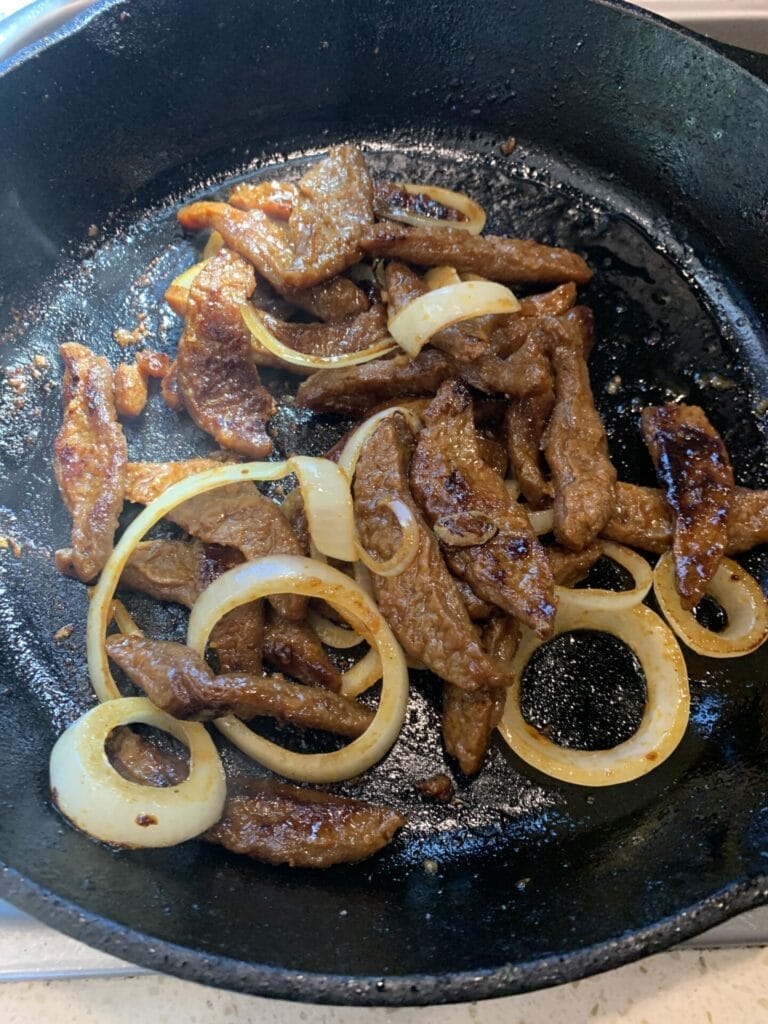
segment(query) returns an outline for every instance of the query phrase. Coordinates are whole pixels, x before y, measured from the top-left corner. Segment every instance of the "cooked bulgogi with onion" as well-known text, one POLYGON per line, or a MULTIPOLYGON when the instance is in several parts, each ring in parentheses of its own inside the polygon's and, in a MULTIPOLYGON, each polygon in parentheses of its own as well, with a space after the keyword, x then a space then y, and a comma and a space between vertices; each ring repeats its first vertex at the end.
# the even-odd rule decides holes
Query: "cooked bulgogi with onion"
MULTIPOLYGON (((524 761, 562 782, 597 787, 636 779, 668 758, 685 732, 689 709, 688 679, 678 640, 711 657, 734 657, 753 651, 768 635, 767 603, 757 583, 730 557, 768 540, 768 493, 736 487, 726 447, 701 408, 679 404, 645 408, 639 426, 658 474, 659 490, 618 480, 592 393, 587 362, 595 340, 592 313, 577 300, 592 271, 578 254, 530 241, 484 235, 485 212, 467 196, 431 186, 374 179, 359 148, 335 146, 295 183, 265 181, 236 184, 227 202, 198 201, 178 211, 188 232, 209 232, 201 260, 170 283, 165 300, 185 321, 175 361, 146 349, 115 368, 80 344, 62 344, 64 420, 53 450, 56 478, 73 522, 70 547, 57 552, 58 568, 93 586, 87 625, 88 670, 99 704, 63 733, 51 754, 51 782, 58 808, 79 827, 104 842, 134 847, 171 845, 196 836, 270 863, 320 867, 363 859, 387 844, 406 822, 399 810, 297 786, 351 780, 384 757, 397 740, 408 706, 409 668, 427 669, 443 682, 442 732, 449 763, 467 775, 479 772, 495 729, 524 761), (647 706, 635 735, 607 751, 560 747, 526 721, 519 707, 522 675, 535 649, 555 635, 581 628, 612 633, 632 649, 647 678, 647 706), (276 367, 295 377, 297 405, 317 413, 340 413, 360 421, 323 459, 300 454, 273 462, 270 423, 279 406, 259 376, 259 367, 276 367), (140 414, 156 378, 166 403, 211 436, 219 450, 185 462, 132 462, 119 419, 140 414), (190 609, 186 645, 145 636, 116 594, 119 588, 190 609), (348 738, 339 749, 307 754, 282 747, 247 724, 263 717, 348 738), (227 774, 204 722, 210 722, 254 761, 289 782, 227 774), (575 587, 601 557, 616 561, 634 580, 621 591, 575 587), (189 764, 129 727, 139 722, 166 731, 189 747, 189 764), (727 611, 728 626, 717 634, 698 623, 693 611, 707 594, 727 611), (290 478, 298 483, 279 505, 257 485, 290 478), (112 661, 145 696, 123 697, 110 671, 112 661), (145 506, 115 541, 124 502, 145 506), (369 649, 343 672, 331 652, 369 649), (145 539, 161 519, 177 526, 174 538, 145 539), (356 698, 381 682, 376 709, 356 698), (653 587, 664 619, 643 603, 653 587)), ((438 801, 452 799, 451 779, 403 781, 438 801)))

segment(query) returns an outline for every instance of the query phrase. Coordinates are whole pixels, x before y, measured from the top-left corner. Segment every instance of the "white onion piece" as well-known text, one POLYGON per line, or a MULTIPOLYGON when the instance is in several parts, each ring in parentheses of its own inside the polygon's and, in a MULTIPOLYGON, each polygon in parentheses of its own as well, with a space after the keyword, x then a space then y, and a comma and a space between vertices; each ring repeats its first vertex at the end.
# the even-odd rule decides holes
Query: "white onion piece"
POLYGON ((653 572, 647 560, 631 549, 620 544, 608 541, 601 541, 603 554, 627 570, 634 578, 634 586, 631 590, 617 591, 595 588, 576 588, 556 586, 558 610, 565 608, 592 610, 617 611, 640 604, 649 592, 653 581, 653 572))
POLYGON ((108 701, 89 710, 60 736, 53 748, 50 759, 50 781, 54 800, 61 811, 79 828, 101 841, 127 847, 166 847, 191 839, 208 829, 221 817, 226 795, 225 774, 215 746, 201 723, 180 721, 160 711, 146 698, 135 697, 108 701), (191 756, 188 779, 172 786, 161 787, 139 784, 123 778, 110 763, 105 750, 105 742, 115 727, 139 722, 168 732, 186 745, 191 756))
POLYGON ((337 464, 346 475, 350 483, 353 479, 358 459, 365 443, 375 432, 382 421, 397 413, 402 414, 415 434, 421 430, 421 419, 413 409, 406 405, 395 405, 380 411, 371 416, 358 426, 347 441, 338 459, 337 464))
POLYGON ((455 268, 448 266, 437 266, 429 269, 424 276, 424 281, 430 291, 450 285, 461 283, 461 278, 455 268))
POLYGON ((314 545, 324 556, 353 562, 357 557, 355 539, 353 505, 347 476, 335 463, 328 459, 305 456, 295 456, 288 461, 299 482, 310 533, 314 545))
POLYGON ((391 557, 383 561, 379 561, 370 555, 358 539, 356 543, 357 557, 371 572, 379 576, 390 577, 402 574, 411 564, 419 551, 420 539, 418 524, 410 507, 398 498, 385 503, 397 521, 401 532, 401 541, 397 549, 391 557))
POLYGON ((258 349, 266 350, 286 363, 310 369, 337 368, 359 365, 376 359, 393 351, 396 347, 393 341, 385 339, 365 349, 356 352, 330 356, 320 356, 300 352, 284 344, 268 329, 261 319, 258 312, 251 304, 246 302, 240 308, 242 318, 258 349))
POLYGON ((465 194, 435 186, 405 182, 397 185, 412 195, 424 194, 442 206, 453 209, 464 215, 464 220, 450 220, 402 211, 394 211, 386 213, 386 218, 417 227, 446 227, 464 230, 471 234, 480 234, 485 226, 486 216, 482 207, 465 194))
POLYGON ((499 729, 503 737, 519 757, 536 769, 561 781, 584 786, 604 786, 631 781, 653 770, 673 752, 683 735, 688 721, 690 701, 686 665, 674 635, 661 618, 643 604, 617 612, 559 608, 556 618, 554 635, 577 630, 595 630, 612 634, 632 649, 644 671, 647 688, 647 702, 640 725, 632 737, 610 749, 589 751, 561 747, 545 737, 523 718, 520 707, 521 682, 525 667, 542 641, 526 628, 513 663, 513 677, 499 729))
POLYGON ((221 249, 225 247, 225 242, 219 231, 212 230, 202 252, 203 261, 209 259, 216 255, 221 249))
POLYGON ((342 681, 341 694, 352 699, 366 691, 382 678, 383 670, 382 662, 377 651, 372 648, 353 666, 342 674, 342 681))
POLYGON ((514 313, 520 309, 519 303, 511 291, 504 286, 493 282, 478 282, 470 281, 448 286, 428 292, 414 299, 401 309, 389 322, 389 332, 398 344, 412 357, 416 356, 433 335, 446 328, 466 320, 488 315, 514 313))
MULTIPOLYGON (((107 629, 112 613, 112 602, 121 575, 132 553, 145 534, 174 507, 196 496, 228 484, 249 481, 271 481, 281 479, 293 472, 310 479, 313 471, 306 463, 324 461, 298 456, 286 461, 268 463, 260 462, 226 464, 191 476, 170 487, 150 503, 126 529, 111 554, 91 595, 87 623, 87 654, 89 674, 93 688, 99 700, 104 701, 120 697, 120 693, 112 677, 104 644, 107 629)), ((344 528, 353 536, 353 527, 347 523, 344 528)), ((317 527, 309 517, 308 505, 310 532, 317 527)))
POLYGON ((751 575, 736 562, 724 557, 705 592, 716 600, 726 613, 728 622, 722 631, 714 632, 698 623, 693 613, 683 608, 675 584, 674 560, 671 552, 665 552, 658 560, 653 576, 654 591, 661 611, 678 637, 691 649, 701 655, 713 658, 730 658, 743 656, 757 649, 768 637, 768 605, 760 587, 751 575))
POLYGON ((529 508, 524 502, 523 505, 528 516, 533 532, 538 536, 542 536, 552 532, 554 524, 554 511, 552 507, 548 508, 536 510, 529 508))
POLYGON ((122 601, 115 599, 112 603, 112 616, 120 632, 124 635, 138 636, 143 637, 143 633, 122 601))
POLYGON ((204 590, 192 608, 186 643, 202 657, 212 629, 221 617, 240 605, 277 593, 293 593, 322 598, 349 620, 377 652, 382 664, 382 691, 376 714, 369 728, 359 737, 338 751, 316 754, 303 754, 289 751, 258 735, 232 715, 216 720, 215 724, 236 746, 265 766, 289 779, 315 783, 331 783, 351 778, 361 773, 382 758, 395 742, 404 720, 408 694, 408 673, 403 653, 390 628, 374 603, 350 578, 328 565, 297 556, 270 556, 242 564, 224 573, 204 590))
POLYGON ((323 644, 339 650, 346 650, 357 646, 365 640, 351 628, 341 626, 315 611, 310 609, 307 616, 307 620, 314 630, 323 644))

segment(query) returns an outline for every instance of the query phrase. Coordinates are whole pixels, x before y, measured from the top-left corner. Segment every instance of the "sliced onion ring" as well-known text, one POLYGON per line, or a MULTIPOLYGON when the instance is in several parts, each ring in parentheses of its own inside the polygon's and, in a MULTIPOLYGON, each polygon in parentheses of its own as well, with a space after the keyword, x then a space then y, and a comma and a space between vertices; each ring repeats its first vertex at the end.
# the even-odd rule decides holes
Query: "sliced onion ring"
POLYGON ((358 539, 356 543, 357 557, 371 572, 379 576, 392 577, 399 575, 409 567, 417 555, 420 544, 420 538, 418 524, 410 507, 398 498, 384 503, 397 521, 401 534, 401 541, 397 549, 390 558, 380 561, 371 556, 358 539))
POLYGON ((608 750, 587 751, 562 747, 547 739, 523 718, 520 706, 522 676, 528 661, 542 642, 530 631, 526 629, 513 663, 513 677, 499 729, 502 736, 519 757, 536 769, 561 781, 584 786, 605 786, 631 781, 653 770, 673 752, 683 735, 688 721, 690 701, 686 665, 674 635, 659 616, 643 604, 617 612, 559 608, 555 622, 555 635, 576 630, 596 630, 612 634, 630 647, 640 662, 647 684, 647 703, 640 725, 632 737, 608 750))
POLYGON ((727 614, 728 623, 723 630, 716 633, 699 624, 692 612, 683 608, 675 586, 674 560, 671 552, 666 552, 658 559, 653 576, 654 592, 661 611, 678 637, 691 649, 700 655, 713 658, 732 658, 747 655, 759 647, 768 638, 768 605, 761 589, 753 577, 736 562, 724 557, 705 592, 716 600, 727 614))
POLYGON ((480 234, 485 226, 486 216, 482 207, 465 194, 434 186, 408 182, 397 185, 412 195, 424 194, 442 206, 456 210, 464 215, 464 219, 459 221, 449 220, 401 211, 394 211, 387 213, 386 218, 418 227, 447 227, 464 230, 471 234, 480 234))
POLYGON ((552 532, 554 524, 554 512, 553 508, 535 509, 528 508, 527 504, 523 503, 533 531, 538 536, 542 536, 552 532))
POLYGON ((348 439, 337 461, 337 465, 344 472, 351 484, 353 479, 358 459, 365 443, 375 432, 382 421, 397 413, 403 415, 414 433, 419 433, 422 424, 420 418, 413 408, 406 405, 394 405, 378 412, 368 418, 359 425, 348 439))
POLYGON ((115 599, 112 603, 112 616, 120 632, 124 635, 129 635, 143 637, 143 633, 122 601, 115 599))
POLYGON ((207 260, 216 255, 219 251, 225 247, 225 240, 217 230, 212 230, 207 240, 202 253, 203 261, 207 260))
POLYGON ((303 557, 286 555, 266 557, 242 564, 224 573, 204 590, 192 608, 187 635, 187 644, 202 656, 213 627, 222 616, 241 605, 275 593, 296 593, 311 597, 321 597, 348 618, 377 652, 382 664, 382 691, 375 717, 365 733, 338 751, 316 754, 303 754, 289 751, 256 734, 232 715, 216 720, 217 727, 237 746, 260 763, 287 778, 314 783, 331 783, 355 777, 381 759, 393 745, 403 724, 408 696, 408 673, 404 656, 390 628, 376 606, 350 578, 332 567, 303 557))
MULTIPOLYGON (((97 697, 102 701, 118 698, 120 693, 111 674, 104 643, 106 632, 112 613, 112 602, 121 575, 132 553, 145 534, 173 508, 191 498, 228 484, 246 481, 271 481, 281 479, 293 472, 301 479, 314 480, 325 474, 325 467, 317 474, 313 463, 327 462, 344 482, 348 495, 348 486, 341 473, 332 462, 303 456, 297 456, 285 461, 272 463, 260 462, 227 464, 189 477, 173 485, 151 502, 126 529, 111 554, 92 593, 88 611, 87 628, 87 654, 90 679, 97 697)), ((346 546, 354 537, 354 527, 349 504, 340 508, 332 538, 327 537, 313 517, 318 505, 310 500, 306 505, 310 531, 319 548, 334 538, 342 537, 343 551, 349 550, 346 546)), ((333 550, 323 552, 332 557, 342 557, 334 540, 333 550)))
POLYGON ((447 286, 421 295, 410 302, 389 321, 389 331, 397 343, 412 357, 416 356, 433 335, 442 330, 463 321, 486 315, 516 313, 521 306, 510 290, 504 286, 493 282, 477 282, 471 281, 447 286))
POLYGON ((335 463, 328 459, 303 456, 296 456, 288 461, 299 482, 310 533, 314 545, 324 556, 353 562, 357 557, 354 536, 354 513, 348 478, 335 463))
POLYGON ((424 276, 424 281, 430 291, 451 285, 460 283, 461 279, 455 268, 448 266, 437 266, 429 269, 424 276))
POLYGON ((159 710, 146 698, 134 697, 108 701, 89 710, 60 736, 53 748, 50 759, 50 779, 54 800, 62 812, 79 828, 101 841, 127 847, 166 847, 191 839, 208 829, 221 817, 226 795, 225 774, 215 746, 201 723, 182 722, 159 710), (188 746, 190 757, 188 779, 173 786, 161 787, 139 784, 123 778, 110 763, 105 750, 105 742, 114 728, 139 722, 167 732, 188 746))
POLYGON ((302 353, 284 344, 268 329, 261 319, 258 310, 246 301, 240 308, 241 316, 257 347, 266 350, 286 363, 310 369, 337 368, 359 365, 376 359, 393 351, 397 346, 390 340, 385 339, 367 348, 356 352, 331 356, 320 356, 302 353))
POLYGON ((341 626, 315 611, 310 609, 307 616, 307 620, 314 630, 322 643, 338 650, 346 650, 355 647, 364 642, 363 638, 350 628, 341 626))
POLYGON ((617 591, 595 588, 574 588, 560 586, 556 587, 558 610, 565 608, 591 610, 617 611, 640 604, 649 592, 653 581, 653 572, 647 560, 631 549, 620 544, 608 541, 601 541, 603 555, 620 565, 630 573, 635 581, 631 590, 617 591))

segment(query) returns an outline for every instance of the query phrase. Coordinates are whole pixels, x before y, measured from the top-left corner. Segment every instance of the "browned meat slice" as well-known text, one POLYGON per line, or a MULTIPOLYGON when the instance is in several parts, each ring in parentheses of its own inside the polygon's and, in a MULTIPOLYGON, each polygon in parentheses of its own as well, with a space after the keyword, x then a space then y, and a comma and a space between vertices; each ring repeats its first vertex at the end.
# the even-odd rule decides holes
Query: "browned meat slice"
POLYGON ((127 501, 143 504, 148 504, 171 486, 192 475, 215 468, 235 459, 222 453, 223 457, 202 457, 181 461, 173 461, 161 463, 147 462, 129 462, 126 467, 126 487, 125 496, 127 501))
POLYGON ((542 330, 557 334, 564 333, 573 345, 579 345, 582 349, 584 358, 588 359, 593 345, 594 335, 594 318, 591 310, 585 306, 577 306, 560 315, 553 317, 547 314, 538 314, 527 316, 519 315, 489 318, 490 346, 492 353, 501 358, 505 358, 516 352, 534 335, 542 330))
POLYGON ((243 210, 259 209, 271 217, 287 221, 290 217, 297 194, 297 187, 292 183, 271 180, 256 182, 241 182, 234 186, 230 192, 228 202, 233 206, 243 210))
POLYGON ((565 313, 575 305, 577 294, 576 286, 572 281, 563 284, 546 293, 528 296, 520 299, 520 315, 526 317, 545 315, 560 315, 565 313))
POLYGON ((147 381, 137 364, 120 363, 115 371, 114 378, 114 399, 116 411, 119 416, 131 418, 139 416, 144 410, 148 397, 147 381))
POLYGON ((581 551, 576 552, 563 548, 556 544, 545 548, 556 585, 571 587, 586 577, 589 571, 602 555, 602 549, 599 543, 593 542, 581 551))
MULTIPOLYGON (((340 324, 306 324, 285 322, 267 314, 261 314, 264 325, 284 344, 300 353, 326 357, 358 352, 377 344, 391 341, 387 328, 386 312, 382 305, 378 304, 359 315, 340 324)), ((284 363, 285 368, 291 370, 291 364, 284 363)))
MULTIPOLYGON (((201 837, 212 843, 268 863, 321 868, 344 862, 355 862, 371 855, 386 845, 406 822, 399 813, 389 808, 302 789, 268 779, 241 777, 227 779, 228 796, 221 821, 201 837)), ((110 757, 117 770, 131 781, 159 786, 176 784, 188 776, 188 768, 184 760, 160 749, 128 728, 113 731, 107 744, 110 757)))
POLYGON ((768 491, 736 488, 728 523, 728 541, 727 554, 735 554, 745 552, 758 545, 768 543, 768 491))
POLYGON ((564 330, 558 330, 551 354, 555 378, 555 405, 550 419, 545 441, 545 455, 551 471, 554 491, 554 532, 559 542, 574 550, 582 550, 599 534, 607 522, 614 507, 616 472, 610 460, 604 427, 595 406, 580 338, 564 330))
POLYGON ((484 462, 503 478, 506 476, 509 464, 508 454, 504 445, 494 437, 490 437, 478 432, 477 439, 479 453, 484 462))
MULTIPOLYGON (((242 561, 240 551, 212 545, 204 545, 197 541, 155 540, 138 545, 123 571, 121 585, 149 594, 159 600, 172 601, 191 608, 204 588, 223 572, 242 561)), ((212 631, 210 645, 217 655, 221 673, 237 671, 260 674, 264 627, 261 602, 252 602, 234 609, 221 618, 212 631)))
MULTIPOLYGON (((483 690, 472 693, 447 683, 444 690, 442 728, 446 751, 457 760, 463 773, 474 774, 480 769, 487 750, 490 738, 502 715, 506 699, 506 690, 500 688, 483 690)), ((516 652, 519 639, 519 629, 515 621, 505 616, 498 616, 490 621, 483 633, 483 646, 493 656, 510 663, 516 652)))
POLYGON ((127 451, 125 438, 116 416, 113 393, 113 374, 106 359, 96 356, 87 347, 74 343, 61 345, 61 353, 65 366, 62 388, 63 423, 54 443, 54 467, 57 483, 64 502, 72 518, 71 551, 68 556, 73 570, 82 581, 89 581, 102 569, 111 552, 113 539, 124 498, 127 451))
POLYGON ((465 215, 454 208, 445 206, 424 192, 411 193, 396 182, 386 181, 378 181, 374 188, 374 212, 378 218, 390 218, 406 214, 433 218, 437 220, 458 222, 467 220, 465 215))
POLYGON ((411 488, 430 524, 438 531, 444 555, 452 571, 466 581, 479 596, 524 622, 543 637, 550 633, 555 612, 554 583, 545 552, 532 530, 525 510, 510 497, 503 480, 481 457, 473 417, 471 396, 460 381, 443 384, 424 415, 424 427, 419 436, 410 471, 411 488), (490 537, 482 528, 479 543, 471 543, 472 533, 477 524, 490 524, 490 537))
POLYGON ((179 388, 178 375, 178 364, 175 359, 170 365, 167 374, 161 379, 161 394, 163 399, 170 409, 174 411, 181 411, 184 407, 183 399, 179 388))
POLYGON ((674 516, 673 552, 675 561, 676 586, 684 607, 691 608, 701 599, 727 547, 728 539, 728 520, 733 498, 734 480, 729 457, 723 441, 699 406, 669 405, 645 408, 641 416, 644 437, 674 516))
POLYGON ((587 283, 593 274, 583 259, 568 250, 546 246, 532 241, 492 236, 471 235, 462 229, 441 227, 437 229, 413 228, 391 223, 375 225, 365 231, 360 242, 363 251, 375 256, 395 259, 423 266, 450 265, 461 273, 475 273, 495 281, 513 283, 559 283, 571 281, 581 284, 587 283))
MULTIPOLYGON (((470 321, 458 326, 450 327, 432 336, 430 343, 435 347, 459 359, 471 361, 488 352, 489 346, 487 335, 478 321, 470 321)), ((385 279, 390 314, 394 316, 412 301, 429 291, 427 286, 416 272, 399 262, 393 261, 386 266, 385 279)))
POLYGON ((488 618, 494 613, 495 606, 477 596, 469 585, 461 579, 456 579, 455 582, 456 587, 469 616, 472 621, 481 621, 488 618))
POLYGON ((255 280, 252 268, 241 258, 223 249, 207 263, 191 285, 184 331, 178 346, 177 367, 179 386, 187 410, 197 425, 215 438, 220 445, 252 458, 261 458, 272 451, 272 443, 266 431, 266 423, 276 410, 275 401, 261 385, 258 372, 252 360, 249 336, 243 325, 240 308, 253 291, 255 280))
POLYGON ((308 685, 321 687, 337 693, 341 690, 342 682, 341 675, 331 661, 312 627, 306 622, 293 621, 277 615, 271 615, 265 629, 263 650, 264 658, 272 668, 278 669, 308 685))
POLYGON ((317 791, 304 790, 271 780, 240 777, 229 782, 227 800, 222 818, 203 838, 223 846, 230 851, 247 855, 263 862, 309 868, 324 868, 340 863, 358 862, 374 854, 388 844, 405 820, 398 812, 388 807, 340 797, 317 791))
POLYGON ((285 289, 283 293, 287 300, 305 312, 327 323, 340 323, 348 318, 364 313, 371 305, 364 291, 348 278, 339 276, 308 289, 285 289))
POLYGON ((281 675, 267 677, 233 673, 216 676, 196 653, 184 645, 134 636, 113 635, 107 638, 106 644, 109 655, 136 685, 140 687, 157 707, 176 718, 187 720, 205 720, 232 713, 245 721, 258 716, 266 716, 304 728, 328 731, 352 738, 359 736, 369 727, 374 715, 373 710, 343 696, 320 688, 287 682, 281 675))
POLYGON ((419 548, 415 559, 401 574, 389 577, 371 574, 377 604, 406 652, 443 679, 470 690, 488 686, 504 686, 509 682, 505 667, 486 655, 441 555, 433 534, 424 521, 413 499, 408 484, 408 475, 413 439, 402 417, 397 414, 384 421, 361 451, 354 482, 354 502, 362 543, 373 557, 380 560, 390 558, 403 540, 400 528, 387 509, 387 502, 397 499, 406 504, 414 516, 419 533, 419 548))
POLYGON ((555 403, 554 382, 542 334, 537 328, 525 344, 532 346, 546 365, 548 372, 545 387, 540 391, 509 400, 505 412, 505 425, 507 448, 512 469, 525 499, 535 508, 541 507, 552 497, 553 489, 544 472, 542 453, 544 435, 555 403))
POLYGON ((303 288, 313 286, 340 273, 361 258, 359 242, 362 231, 373 222, 373 185, 364 157, 357 147, 347 144, 330 148, 327 156, 309 169, 299 181, 298 190, 288 224, 288 232, 294 257, 282 276, 290 286, 303 288))
POLYGON ((135 359, 137 366, 144 377, 162 380, 166 377, 169 371, 171 363, 170 359, 166 354, 147 349, 137 353, 135 359))
POLYGON ((455 794, 455 789, 452 781, 449 776, 444 773, 439 773, 426 779, 418 780, 414 783, 414 787, 425 796, 441 804, 450 803, 455 794))
POLYGON ((301 547, 303 555, 311 555, 311 540, 308 521, 302 495, 301 489, 297 487, 287 495, 280 506, 280 511, 287 519, 301 547))

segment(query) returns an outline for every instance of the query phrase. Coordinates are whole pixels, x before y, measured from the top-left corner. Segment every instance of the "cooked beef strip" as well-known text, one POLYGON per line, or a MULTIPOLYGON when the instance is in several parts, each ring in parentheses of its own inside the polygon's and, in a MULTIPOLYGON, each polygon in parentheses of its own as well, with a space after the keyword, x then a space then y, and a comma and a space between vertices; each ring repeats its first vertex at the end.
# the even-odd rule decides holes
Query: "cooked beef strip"
POLYGON ((274 399, 261 385, 258 372, 251 358, 249 335, 245 331, 239 308, 253 292, 255 280, 252 268, 240 257, 223 249, 206 264, 191 284, 184 331, 178 345, 177 360, 179 386, 187 411, 198 426, 215 438, 219 444, 251 458, 261 458, 272 451, 272 443, 266 431, 266 423, 276 411, 274 399))
POLYGON ((311 552, 311 539, 308 521, 300 487, 296 488, 287 494, 279 508, 281 512, 287 519, 301 547, 303 554, 309 556, 311 552))
POLYGON ((340 323, 351 317, 359 315, 369 309, 370 303, 364 291, 346 277, 339 276, 308 289, 285 289, 283 294, 288 301, 303 311, 327 323, 340 323))
POLYGON ((550 634, 555 612, 554 583, 544 550, 532 530, 526 512, 509 494, 500 475, 484 462, 480 454, 473 417, 471 397, 462 383, 455 381, 444 384, 424 414, 424 427, 419 436, 410 470, 411 489, 431 526, 465 513, 493 523, 498 531, 484 543, 458 547, 442 544, 443 553, 452 571, 466 581, 479 596, 524 622, 542 636, 550 634))
POLYGON ((137 364, 119 363, 114 374, 114 399, 116 411, 119 416, 131 418, 139 416, 143 411, 146 405, 148 397, 148 390, 147 381, 137 364))
POLYGON ((288 682, 280 674, 268 677, 238 673, 215 675, 196 653, 184 645, 134 636, 112 635, 105 640, 108 654, 136 685, 140 687, 157 707, 176 718, 187 720, 205 720, 231 713, 244 721, 265 715, 303 728, 323 730, 354 738, 362 734, 373 720, 374 711, 350 699, 321 688, 288 682))
MULTIPOLYGON (((461 360, 471 361, 488 352, 489 344, 486 334, 476 321, 468 321, 461 325, 447 328, 433 335, 430 342, 433 346, 461 360)), ((403 264, 393 260, 386 266, 385 281, 390 315, 394 316, 412 301, 428 292, 428 287, 417 273, 403 264)))
MULTIPOLYGON (((254 779, 241 776, 227 779, 227 799, 221 820, 200 838, 267 863, 322 868, 345 862, 355 862, 371 855, 386 845, 405 821, 399 813, 389 808, 302 789, 269 779, 254 779)), ((128 728, 119 728, 109 736, 107 747, 116 770, 131 781, 158 786, 176 784, 188 776, 185 760, 160 749, 128 728)))
POLYGON ((181 411, 184 407, 184 402, 180 391, 178 379, 178 364, 176 359, 170 364, 167 374, 161 379, 161 395, 167 406, 174 411, 181 411))
MULTIPOLYGON (((476 773, 481 767, 492 734, 502 715, 508 691, 500 688, 480 690, 472 693, 447 683, 444 690, 442 728, 446 751, 457 760, 462 772, 468 775, 476 773)), ((497 616, 488 623, 483 632, 482 643, 489 654, 506 662, 512 662, 519 642, 519 629, 516 621, 506 616, 497 616)))
MULTIPOLYGON (((554 531, 558 541, 573 550, 582 550, 602 531, 614 508, 616 472, 610 460, 604 427, 595 407, 587 368, 580 339, 575 331, 569 332, 554 325, 551 356, 555 377, 555 404, 545 436, 545 455, 551 471, 554 494, 554 531)), ((551 324, 557 325, 555 318, 551 318, 551 324)))
POLYGON ((593 542, 577 553, 555 544, 545 548, 556 585, 569 587, 574 586, 586 577, 589 571, 602 555, 602 546, 597 542, 593 542))
POLYGON ((571 281, 558 286, 548 292, 529 296, 520 299, 520 315, 526 317, 544 315, 563 315, 575 305, 577 297, 577 289, 575 284, 571 281))
POLYGON ((469 616, 472 621, 481 621, 487 619, 494 613, 495 609, 494 605, 478 597, 469 585, 461 579, 454 579, 457 590, 469 616))
POLYGON ((233 206, 246 211, 256 209, 261 210, 269 216, 285 221, 289 220, 298 191, 293 183, 271 180, 255 182, 242 182, 235 185, 231 190, 228 197, 228 202, 233 206))
POLYGON ((504 479, 506 477, 509 461, 506 447, 494 437, 487 436, 483 433, 477 432, 478 451, 482 460, 504 479))
POLYGON ((64 557, 81 581, 89 581, 103 568, 112 550, 113 539, 124 500, 127 453, 126 439, 117 420, 113 394, 113 373, 106 359, 95 355, 85 346, 75 343, 61 345, 61 354, 65 367, 62 389, 63 421, 54 443, 54 471, 61 496, 72 518, 71 549, 64 557))
POLYGON ((461 273, 475 273, 494 281, 512 283, 560 283, 572 281, 582 285, 590 280, 592 272, 582 258, 568 250, 546 246, 532 241, 492 236, 471 235, 460 228, 414 228, 392 223, 382 223, 374 225, 363 232, 360 242, 363 251, 374 256, 395 259, 423 266, 451 266, 461 273))
POLYGON ((699 406, 669 404, 664 406, 644 408, 642 415, 643 433, 668 503, 674 514, 673 549, 676 585, 683 607, 691 608, 701 599, 727 547, 729 515, 733 499, 734 479, 728 453, 720 436, 699 406))
POLYGON ((385 181, 377 181, 374 187, 374 212, 377 218, 389 218, 395 215, 407 214, 433 218, 438 220, 459 222, 467 219, 465 215, 454 208, 445 206, 424 192, 410 193, 397 182, 385 181))
POLYGON ((545 362, 548 370, 546 386, 540 391, 516 398, 510 398, 506 407, 504 418, 507 448, 512 469, 523 495, 533 508, 540 508, 553 497, 553 486, 545 476, 542 454, 543 440, 555 403, 554 381, 549 360, 546 337, 538 327, 533 332, 525 344, 535 347, 539 357, 545 362))
POLYGON ((126 467, 126 478, 125 497, 127 501, 147 505, 171 486, 197 473, 220 467, 229 462, 238 460, 229 453, 214 453, 214 456, 192 458, 187 460, 158 463, 152 462, 129 462, 126 467))
POLYGON ((402 417, 396 413, 392 418, 384 420, 362 449, 354 480, 354 502, 362 543, 375 559, 383 560, 392 556, 401 543, 402 534, 397 522, 387 509, 387 502, 398 499, 406 504, 413 514, 419 534, 419 547, 414 561, 399 575, 388 577, 371 574, 377 604, 407 653, 443 679, 470 690, 488 686, 504 686, 509 682, 505 667, 486 655, 441 555, 434 535, 422 518, 408 486, 408 469, 413 446, 413 438, 402 417))
MULTIPOLYGON (((286 345, 300 353, 324 357, 354 353, 380 343, 391 341, 387 328, 386 312, 383 305, 378 304, 355 317, 338 324, 306 324, 285 322, 267 314, 262 314, 262 319, 267 329, 286 345)), ((284 363, 286 369, 294 369, 291 363, 284 363)))
POLYGON ((388 844, 406 821, 398 812, 388 807, 340 797, 322 792, 301 789, 271 780, 240 777, 229 781, 227 802, 221 820, 202 837, 209 841, 220 844, 230 851, 247 855, 267 863, 309 868, 323 868, 342 863, 353 863, 367 858, 388 844))
POLYGON ((342 682, 341 675, 331 661, 317 635, 308 623, 290 620, 273 613, 268 619, 264 634, 263 651, 265 661, 273 668, 280 670, 308 685, 321 687, 337 693, 341 690, 342 682))

